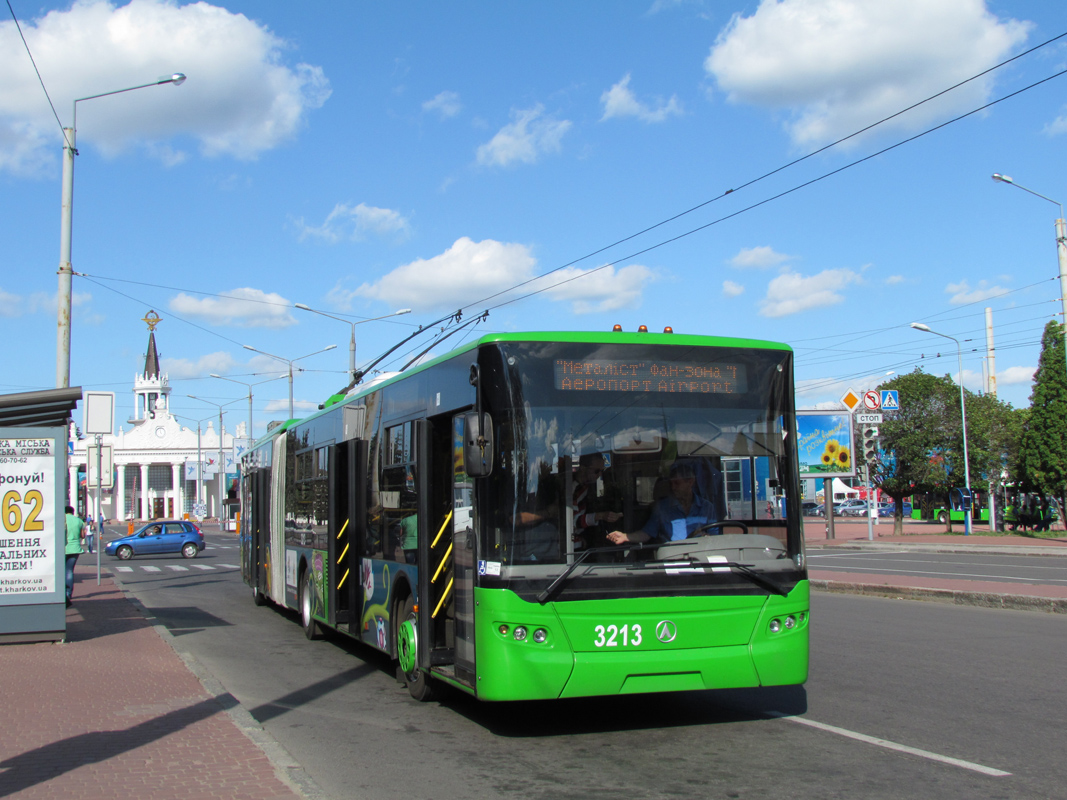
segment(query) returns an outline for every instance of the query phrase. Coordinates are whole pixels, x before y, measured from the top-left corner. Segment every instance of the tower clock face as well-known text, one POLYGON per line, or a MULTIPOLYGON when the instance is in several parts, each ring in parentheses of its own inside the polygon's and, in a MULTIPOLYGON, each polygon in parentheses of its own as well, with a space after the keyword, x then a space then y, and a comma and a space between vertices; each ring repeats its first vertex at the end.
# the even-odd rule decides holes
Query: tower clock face
POLYGON ((161 427, 157 427, 155 430, 155 435, 159 438, 164 438, 166 434, 165 428, 161 427))

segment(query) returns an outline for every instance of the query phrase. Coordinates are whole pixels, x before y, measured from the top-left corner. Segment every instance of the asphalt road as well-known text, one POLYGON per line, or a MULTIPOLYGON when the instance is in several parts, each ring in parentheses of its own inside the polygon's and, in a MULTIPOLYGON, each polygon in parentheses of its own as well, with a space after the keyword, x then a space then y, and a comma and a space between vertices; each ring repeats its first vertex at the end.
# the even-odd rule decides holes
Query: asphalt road
POLYGON ((851 573, 868 573, 917 577, 993 581, 1034 585, 1067 585, 1067 557, 977 553, 973 554, 950 553, 845 551, 831 548, 812 548, 807 551, 808 568, 812 570, 851 573))
POLYGON ((395 680, 392 665, 379 654, 341 638, 307 642, 293 614, 270 607, 256 608, 239 575, 235 536, 208 533, 208 551, 190 562, 177 556, 104 561, 120 581, 173 633, 175 646, 212 673, 299 762, 327 797, 400 798, 732 798, 1044 798, 1064 795, 1067 767, 1061 753, 1067 721, 1067 701, 1059 683, 1064 662, 1067 620, 1059 616, 828 594, 813 595, 811 676, 806 688, 697 693, 492 705, 450 691, 440 703, 416 704, 395 680))

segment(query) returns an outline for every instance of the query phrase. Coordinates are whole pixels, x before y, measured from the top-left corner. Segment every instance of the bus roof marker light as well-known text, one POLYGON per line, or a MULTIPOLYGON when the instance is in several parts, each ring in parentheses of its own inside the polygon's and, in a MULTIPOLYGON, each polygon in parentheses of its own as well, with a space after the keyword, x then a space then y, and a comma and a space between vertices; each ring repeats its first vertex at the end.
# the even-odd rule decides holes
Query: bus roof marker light
POLYGON ((638 332, 644 333, 648 332, 648 330, 647 325, 640 325, 638 329, 638 332))
POLYGON ((622 324, 615 324, 612 329, 613 332, 621 332, 623 329, 621 325, 622 324))
POLYGON ((663 330, 663 333, 668 334, 672 334, 674 329, 670 326, 665 326, 663 330))

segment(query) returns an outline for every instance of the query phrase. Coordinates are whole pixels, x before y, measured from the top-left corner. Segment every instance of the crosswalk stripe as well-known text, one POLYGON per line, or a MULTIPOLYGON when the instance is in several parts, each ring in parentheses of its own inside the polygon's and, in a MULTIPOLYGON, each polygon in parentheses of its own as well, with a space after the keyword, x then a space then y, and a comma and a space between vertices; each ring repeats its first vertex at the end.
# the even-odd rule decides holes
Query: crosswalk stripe
POLYGON ((201 564, 193 564, 192 567, 203 570, 214 570, 216 566, 201 564))
POLYGON ((127 566, 116 566, 112 568, 118 572, 132 572, 134 567, 127 566))
POLYGON ((221 563, 216 565, 216 566, 225 568, 238 569, 240 565, 231 564, 227 564, 221 563))
POLYGON ((168 565, 167 568, 168 569, 176 571, 188 571, 189 569, 188 567, 181 565, 168 565))
POLYGON ((156 566, 145 566, 141 568, 148 572, 162 572, 161 568, 156 566))

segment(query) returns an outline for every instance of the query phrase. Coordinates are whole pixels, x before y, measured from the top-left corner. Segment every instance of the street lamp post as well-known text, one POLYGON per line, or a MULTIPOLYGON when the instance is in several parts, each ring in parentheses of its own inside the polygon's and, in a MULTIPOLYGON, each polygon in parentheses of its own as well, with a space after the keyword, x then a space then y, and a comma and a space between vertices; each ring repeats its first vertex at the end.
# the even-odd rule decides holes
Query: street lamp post
POLYGON ((251 387, 287 377, 286 375, 282 375, 278 376, 254 383, 249 383, 212 373, 210 377, 240 384, 248 388, 248 428, 247 435, 249 439, 254 440, 253 425, 253 397, 251 387))
POLYGON ((349 373, 351 382, 356 381, 356 349, 355 326, 367 322, 380 320, 395 316, 411 313, 411 309, 401 309, 392 313, 372 318, 368 318, 355 321, 347 320, 310 307, 306 304, 296 303, 294 307, 349 324, 351 328, 351 335, 349 347, 349 373))
POLYGON ((971 498, 971 486, 969 473, 968 440, 966 420, 965 399, 963 381, 962 350, 960 341, 954 337, 933 330, 925 324, 912 322, 909 327, 953 340, 957 345, 962 429, 963 439, 963 454, 965 477, 966 500, 964 504, 965 522, 965 535, 970 535, 972 530, 972 512, 973 502, 971 498))
POLYGON ((61 221, 61 249, 58 276, 57 362, 56 369, 56 388, 69 388, 70 368, 72 273, 71 254, 74 157, 77 153, 76 144, 76 115, 78 102, 89 100, 158 85, 171 84, 178 86, 187 79, 183 73, 175 73, 168 77, 149 83, 75 99, 73 103, 72 126, 64 129, 64 149, 61 221))
POLYGON ((1017 183, 1009 176, 998 173, 994 173, 992 177, 994 181, 1014 186, 1058 206, 1059 210, 1059 217, 1055 220, 1055 225, 1061 293, 1061 303, 1063 315, 1063 332, 1065 345, 1067 349, 1067 224, 1064 217, 1063 207, 1061 203, 1032 190, 1017 183))
MULTIPOLYGON (((219 488, 218 497, 218 506, 216 510, 216 514, 221 528, 223 521, 222 517, 223 499, 225 476, 225 461, 223 449, 223 407, 239 401, 235 400, 222 404, 217 403, 197 396, 187 395, 187 397, 216 406, 219 410, 219 446, 218 450, 219 458, 219 471, 217 475, 217 479, 219 488)), ((198 462, 198 471, 201 469, 198 462)), ((199 427, 198 429, 198 441, 199 439, 199 427)))
POLYGON ((260 350, 249 345, 242 345, 246 349, 270 357, 288 364, 289 392, 289 419, 294 419, 293 394, 293 366, 294 362, 301 360, 320 353, 335 349, 337 345, 331 345, 295 359, 288 359, 260 350))

